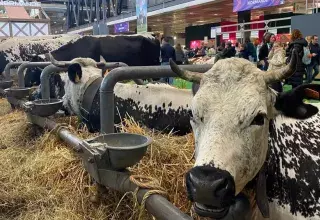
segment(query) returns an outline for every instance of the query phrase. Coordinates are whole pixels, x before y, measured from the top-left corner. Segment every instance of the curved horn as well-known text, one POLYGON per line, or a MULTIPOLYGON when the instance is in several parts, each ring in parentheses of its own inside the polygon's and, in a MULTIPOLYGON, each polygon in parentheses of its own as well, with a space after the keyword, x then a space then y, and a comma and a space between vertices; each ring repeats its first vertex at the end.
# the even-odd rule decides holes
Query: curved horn
POLYGON ((181 78, 191 82, 200 83, 201 79, 202 79, 203 75, 202 73, 188 71, 186 70, 181 70, 177 64, 171 59, 170 60, 170 66, 173 72, 175 73, 181 78))
POLYGON ((102 61, 98 62, 96 62, 97 69, 98 68, 104 68, 106 65, 106 63, 102 61))
POLYGON ((67 67, 70 63, 71 62, 59 61, 55 60, 51 53, 49 51, 49 56, 50 62, 54 65, 58 67, 67 67))
POLYGON ((298 55, 296 49, 293 49, 290 62, 289 64, 282 68, 273 70, 267 71, 265 75, 265 79, 266 83, 270 83, 288 78, 289 77, 295 72, 297 63, 298 55))

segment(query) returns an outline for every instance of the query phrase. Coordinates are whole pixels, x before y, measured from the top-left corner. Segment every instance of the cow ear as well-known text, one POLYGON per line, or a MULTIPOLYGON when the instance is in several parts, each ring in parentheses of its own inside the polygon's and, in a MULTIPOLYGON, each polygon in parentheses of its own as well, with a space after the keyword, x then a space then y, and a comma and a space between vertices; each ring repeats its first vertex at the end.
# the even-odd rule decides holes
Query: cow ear
POLYGON ((82 76, 82 69, 80 65, 81 64, 76 63, 72 63, 74 64, 69 65, 68 70, 68 76, 70 81, 74 83, 78 83, 81 80, 82 76))
POLYGON ((320 100, 320 85, 314 84, 306 84, 308 85, 303 85, 296 88, 288 92, 284 92, 279 94, 276 99, 275 108, 283 114, 283 115, 297 119, 305 119, 309 118, 318 113, 319 109, 311 104, 307 104, 302 101, 305 99, 313 99, 320 100))

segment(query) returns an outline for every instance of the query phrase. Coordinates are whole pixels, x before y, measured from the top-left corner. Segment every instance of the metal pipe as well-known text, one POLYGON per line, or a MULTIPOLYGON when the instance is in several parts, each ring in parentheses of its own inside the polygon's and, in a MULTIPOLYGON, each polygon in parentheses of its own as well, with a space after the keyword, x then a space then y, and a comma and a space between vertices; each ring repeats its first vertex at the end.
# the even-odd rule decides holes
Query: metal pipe
POLYGON ((10 72, 11 68, 14 68, 19 66, 24 62, 12 62, 8 63, 5 67, 4 71, 4 75, 6 80, 10 80, 10 72))
MULTIPOLYGON (((43 69, 40 77, 41 87, 41 91, 42 99, 49 99, 50 97, 50 80, 49 80, 52 73, 57 72, 63 71, 67 71, 67 66, 63 68, 61 67, 57 67, 57 66, 50 63, 50 65, 48 65, 43 69)), ((115 63, 109 62, 111 63, 104 63, 104 66, 107 68, 115 68, 123 66, 128 66, 127 64, 120 62, 113 62, 115 63)), ((142 80, 140 79, 135 80, 135 81, 138 85, 142 85, 144 84, 142 80)))
POLYGON ((42 99, 49 99, 50 97, 50 80, 49 80, 52 73, 61 71, 65 70, 65 68, 61 68, 56 66, 52 64, 51 64, 47 66, 42 70, 40 78, 41 86, 41 91, 42 99))
POLYGON ((24 74, 24 70, 29 67, 45 67, 51 64, 51 62, 26 62, 24 63, 23 63, 19 66, 17 74, 18 74, 18 86, 22 88, 26 87, 25 86, 24 74))
MULTIPOLYGON (((100 119, 101 127, 100 134, 110 133, 114 133, 114 88, 117 82, 125 80, 134 79, 156 78, 163 77, 177 77, 177 75, 171 70, 170 66, 143 66, 139 67, 121 67, 114 69, 107 74, 104 78, 101 84, 100 91, 100 119)), ((212 68, 212 65, 207 64, 205 65, 180 65, 181 69, 199 72, 205 72, 212 68)))
MULTIPOLYGON (((107 68, 111 68, 115 69, 113 68, 123 67, 127 67, 129 66, 125 63, 121 62, 107 62, 106 64, 105 62, 105 67, 107 68)), ((143 80, 139 79, 133 79, 134 82, 138 85, 144 85, 144 84, 143 80)))
MULTIPOLYGON (((146 208, 150 214, 152 214, 156 219, 163 220, 192 220, 192 218, 180 210, 171 203, 165 198, 158 194, 152 194, 147 198, 146 203, 146 208)), ((128 173, 111 171, 109 170, 98 170, 101 177, 101 184, 105 186, 121 192, 134 192, 138 186, 130 181, 128 173)), ((71 146, 75 149, 78 149, 80 144, 82 140, 78 137, 67 130, 68 129, 61 128, 57 132, 60 138, 71 146)), ((47 118, 32 115, 28 113, 27 116, 30 122, 39 126, 51 130, 56 128, 57 124, 47 118)), ((137 194, 138 202, 141 203, 144 196, 149 190, 144 189, 140 189, 137 194)), ((86 163, 88 161, 83 161, 86 163)))

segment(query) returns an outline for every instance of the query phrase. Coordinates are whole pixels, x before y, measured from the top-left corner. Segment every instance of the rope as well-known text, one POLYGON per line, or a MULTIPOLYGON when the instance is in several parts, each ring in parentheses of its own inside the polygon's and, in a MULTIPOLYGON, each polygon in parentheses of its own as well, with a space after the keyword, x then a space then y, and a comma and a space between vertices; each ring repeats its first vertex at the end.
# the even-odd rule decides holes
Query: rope
POLYGON ((129 180, 138 186, 135 190, 134 192, 134 196, 136 199, 137 202, 137 194, 139 190, 139 188, 150 189, 147 193, 145 193, 141 202, 139 215, 138 220, 142 219, 144 213, 146 200, 152 195, 155 194, 159 194, 164 196, 167 197, 168 195, 164 188, 161 187, 160 184, 157 179, 151 178, 153 177, 149 177, 138 175, 131 175, 129 180))
POLYGON ((57 135, 62 128, 67 129, 69 128, 68 125, 69 124, 63 123, 59 124, 56 124, 56 125, 47 135, 42 141, 41 144, 42 145, 48 140, 50 136, 54 133, 57 135))

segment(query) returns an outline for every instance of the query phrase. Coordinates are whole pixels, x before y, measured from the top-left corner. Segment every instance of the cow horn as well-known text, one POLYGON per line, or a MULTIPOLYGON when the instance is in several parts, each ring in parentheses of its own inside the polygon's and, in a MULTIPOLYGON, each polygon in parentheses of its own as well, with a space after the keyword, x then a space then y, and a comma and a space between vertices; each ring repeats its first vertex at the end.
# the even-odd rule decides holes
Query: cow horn
POLYGON ((51 53, 49 53, 49 58, 51 63, 56 66, 59 67, 66 67, 71 63, 69 62, 63 61, 59 61, 55 60, 51 53))
POLYGON ((201 80, 203 76, 203 74, 197 72, 193 72, 185 70, 181 70, 177 64, 171 59, 170 60, 170 66, 173 72, 175 73, 181 78, 191 82, 200 83, 201 80))
POLYGON ((99 61, 101 62, 96 62, 97 69, 98 68, 104 68, 106 65, 106 63, 102 61, 103 62, 99 61))
POLYGON ((272 83, 276 81, 280 81, 289 77, 295 72, 297 63, 298 55, 296 50, 294 49, 293 49, 290 62, 289 64, 282 68, 268 71, 267 72, 265 75, 265 81, 268 83, 272 83))

